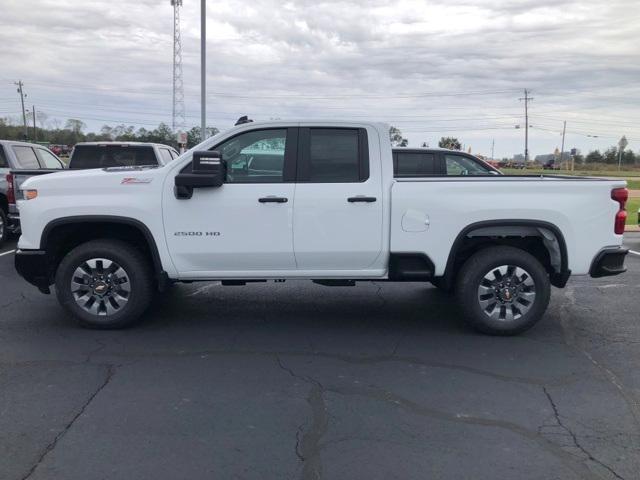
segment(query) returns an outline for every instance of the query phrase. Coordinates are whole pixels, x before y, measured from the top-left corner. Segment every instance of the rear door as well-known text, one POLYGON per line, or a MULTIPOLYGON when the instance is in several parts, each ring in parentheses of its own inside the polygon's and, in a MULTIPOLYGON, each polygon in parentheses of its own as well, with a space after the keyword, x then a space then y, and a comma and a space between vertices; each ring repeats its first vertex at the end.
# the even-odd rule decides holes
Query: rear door
POLYGON ((342 271, 346 277, 350 272, 373 269, 382 249, 382 235, 383 211, 381 169, 378 149, 370 147, 368 131, 363 128, 342 128, 304 127, 300 129, 297 183, 296 187, 293 224, 293 239, 295 256, 298 269, 310 271, 342 271), (376 151, 376 161, 370 162, 369 149, 376 151))

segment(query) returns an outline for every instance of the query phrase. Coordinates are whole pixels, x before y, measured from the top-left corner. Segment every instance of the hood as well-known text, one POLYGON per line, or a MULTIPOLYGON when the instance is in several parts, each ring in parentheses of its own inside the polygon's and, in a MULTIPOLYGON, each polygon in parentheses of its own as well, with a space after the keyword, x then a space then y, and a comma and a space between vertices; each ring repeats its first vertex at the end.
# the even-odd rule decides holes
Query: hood
POLYGON ((96 189, 113 188, 120 185, 149 185, 158 182, 158 174, 162 167, 112 167, 112 168, 81 170, 67 170, 49 174, 30 177, 21 185, 21 189, 43 189, 50 190, 69 189, 80 191, 95 192, 96 189))

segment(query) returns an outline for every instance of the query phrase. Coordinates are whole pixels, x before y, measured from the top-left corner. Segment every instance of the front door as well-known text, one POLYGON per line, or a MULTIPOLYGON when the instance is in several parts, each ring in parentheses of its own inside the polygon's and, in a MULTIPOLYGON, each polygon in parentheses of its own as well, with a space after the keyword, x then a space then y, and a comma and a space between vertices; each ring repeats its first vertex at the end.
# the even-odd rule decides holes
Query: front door
POLYGON ((312 127, 300 129, 298 180, 295 197, 294 220, 294 246, 298 269, 312 271, 332 271, 331 275, 350 276, 357 272, 379 268, 378 262, 382 249, 383 204, 380 162, 370 161, 369 150, 378 152, 374 145, 369 145, 367 131, 361 128, 328 128, 312 127))
POLYGON ((173 195, 173 182, 165 187, 163 207, 166 238, 173 261, 181 277, 210 278, 269 276, 269 272, 281 270, 295 270, 292 224, 295 186, 295 161, 297 145, 297 128, 279 128, 248 131, 237 135, 212 148, 219 151, 227 164, 227 182, 219 188, 196 188, 191 199, 179 200, 173 195))

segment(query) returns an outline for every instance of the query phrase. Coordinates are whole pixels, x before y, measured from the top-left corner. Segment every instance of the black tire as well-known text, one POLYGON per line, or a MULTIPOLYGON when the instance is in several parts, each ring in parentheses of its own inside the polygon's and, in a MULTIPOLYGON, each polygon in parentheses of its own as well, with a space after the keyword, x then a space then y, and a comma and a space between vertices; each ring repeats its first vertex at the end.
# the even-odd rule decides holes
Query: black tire
MULTIPOLYGON (((140 251, 125 242, 114 240, 94 240, 80 245, 69 252, 62 260, 56 272, 55 280, 56 292, 60 304, 73 314, 82 327, 97 329, 117 329, 127 327, 135 323, 151 304, 154 292, 154 284, 152 272, 148 261, 140 251), (119 291, 119 301, 114 298, 114 303, 110 303, 109 293, 104 296, 97 296, 96 290, 87 286, 87 293, 82 290, 75 294, 72 290, 72 280, 77 279, 78 268, 87 268, 88 262, 98 264, 98 268, 104 272, 102 259, 106 259, 125 273, 119 280, 101 282, 100 288, 104 287, 105 282, 114 285, 114 289, 129 288, 129 292, 119 291), (97 312, 88 311, 86 306, 81 306, 76 300, 76 296, 86 298, 92 297, 100 299, 92 302, 88 299, 86 304, 96 305, 97 312), (113 308, 120 303, 119 309, 113 308), (112 312, 106 312, 107 306, 112 312), (93 259, 101 259, 97 263, 93 259)), ((91 274, 87 274, 86 283, 91 282, 91 274)), ((105 277, 110 276, 105 270, 105 277)))
POLYGON ((473 328, 483 333, 493 335, 516 335, 529 329, 539 321, 546 310, 550 297, 550 280, 544 266, 533 256, 521 249, 508 246, 497 246, 484 249, 476 253, 465 262, 457 276, 456 289, 457 299, 462 308, 465 321, 473 328), (514 273, 501 274, 499 267, 510 267, 505 271, 514 273))
POLYGON ((8 219, 6 213, 2 207, 0 207, 0 248, 4 244, 7 239, 9 234, 8 229, 8 219))

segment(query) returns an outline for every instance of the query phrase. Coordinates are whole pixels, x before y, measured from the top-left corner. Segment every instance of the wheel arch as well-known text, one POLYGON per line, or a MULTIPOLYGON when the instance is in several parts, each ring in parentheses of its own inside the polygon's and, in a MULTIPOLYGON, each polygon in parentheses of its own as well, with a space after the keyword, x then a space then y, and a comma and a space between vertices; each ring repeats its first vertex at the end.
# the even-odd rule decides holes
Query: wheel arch
POLYGON ((549 222, 538 220, 516 219, 506 219, 502 220, 491 220, 472 223, 460 231, 453 244, 448 256, 442 281, 449 287, 453 286, 457 272, 462 262, 472 254, 488 246, 503 244, 518 246, 518 243, 523 243, 526 239, 537 238, 544 247, 548 256, 546 260, 539 258, 548 270, 552 284, 560 288, 565 286, 571 273, 568 267, 568 252, 565 238, 560 229, 555 225, 549 222), (465 248, 469 243, 474 244, 467 252, 465 248))
POLYGON ((99 238, 112 238, 126 241, 145 251, 153 268, 159 289, 163 290, 169 278, 163 268, 158 248, 155 239, 147 226, 139 220, 128 217, 105 215, 82 215, 58 218, 48 223, 43 230, 40 240, 40 249, 46 251, 50 262, 51 268, 54 272, 62 257, 69 249, 87 241, 99 238), (72 238, 74 234, 78 235, 72 238))

